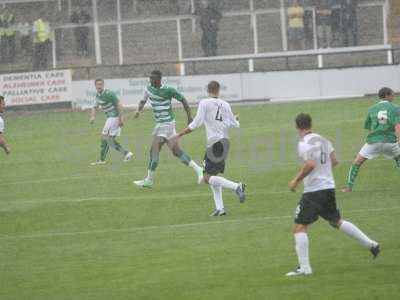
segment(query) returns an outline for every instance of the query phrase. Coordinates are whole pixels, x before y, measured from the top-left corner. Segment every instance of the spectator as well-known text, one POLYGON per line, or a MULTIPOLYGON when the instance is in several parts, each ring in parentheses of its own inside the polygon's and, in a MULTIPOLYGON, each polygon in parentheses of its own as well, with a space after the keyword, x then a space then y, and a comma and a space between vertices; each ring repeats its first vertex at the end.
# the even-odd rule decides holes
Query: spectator
POLYGON ((33 32, 34 36, 33 39, 34 47, 33 68, 36 70, 43 70, 47 69, 48 65, 48 59, 50 48, 51 41, 50 38, 50 26, 48 22, 43 20, 42 18, 38 18, 33 25, 33 32))
POLYGON ((174 2, 176 7, 177 14, 190 14, 191 12, 191 2, 186 0, 173 0, 169 2, 174 2))
POLYGON ((297 49, 305 50, 305 44, 304 21, 304 8, 300 5, 298 0, 293 0, 292 5, 288 7, 287 12, 289 21, 288 22, 289 50, 299 50, 297 49))
POLYGON ((345 47, 352 46, 358 46, 358 27, 357 14, 358 0, 341 0, 340 12, 341 26, 343 44, 345 47), (350 36, 352 40, 350 44, 350 36))
POLYGON ((88 56, 89 54, 89 28, 87 25, 91 20, 91 18, 88 12, 84 9, 78 8, 71 16, 70 22, 80 25, 84 25, 74 28, 74 33, 76 42, 77 50, 77 54, 80 56, 88 56))
POLYGON ((1 16, 4 30, 4 34, 3 36, 5 40, 4 47, 5 45, 5 61, 8 63, 13 63, 15 58, 15 52, 16 48, 15 39, 16 32, 15 21, 15 17, 10 11, 7 7, 4 12, 1 16))
POLYGON ((6 41, 5 31, 6 31, 5 23, 3 20, 3 13, 0 13, 0 57, 1 63, 6 63, 7 48, 6 41))
POLYGON ((316 22, 317 26, 318 44, 320 48, 330 48, 332 40, 332 5, 331 0, 317 0, 316 7, 316 22))
POLYGON ((19 22, 17 26, 20 36, 20 45, 24 55, 31 54, 32 49, 30 48, 32 47, 31 42, 31 33, 32 29, 31 25, 27 22, 23 23, 24 22, 19 22))
POLYGON ((202 31, 202 38, 201 42, 203 51, 205 56, 217 56, 217 52, 218 48, 217 41, 218 25, 220 20, 222 16, 218 8, 212 5, 206 0, 202 0, 200 7, 197 9, 196 13, 200 19, 200 24, 202 31))
POLYGON ((332 6, 331 22, 332 36, 332 45, 335 46, 341 46, 342 44, 341 40, 342 35, 341 33, 340 8, 340 4, 341 0, 331 0, 332 6))

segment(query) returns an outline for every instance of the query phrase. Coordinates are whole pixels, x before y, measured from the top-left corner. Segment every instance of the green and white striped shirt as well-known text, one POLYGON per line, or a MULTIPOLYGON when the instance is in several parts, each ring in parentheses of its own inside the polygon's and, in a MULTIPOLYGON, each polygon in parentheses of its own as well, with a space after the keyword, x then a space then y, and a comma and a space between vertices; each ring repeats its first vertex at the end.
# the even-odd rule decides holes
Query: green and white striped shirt
POLYGON ((154 113, 154 118, 157 123, 162 123, 171 122, 175 120, 175 115, 172 108, 172 100, 173 98, 180 102, 184 101, 184 96, 182 95, 174 88, 162 85, 161 87, 157 88, 149 85, 146 88, 144 95, 144 101, 150 100, 151 105, 154 113))
POLYGON ((104 92, 98 93, 96 95, 96 103, 95 107, 99 107, 103 110, 107 117, 107 118, 118 117, 119 115, 117 107, 119 102, 119 101, 115 93, 109 90, 106 89, 102 91, 104 92))

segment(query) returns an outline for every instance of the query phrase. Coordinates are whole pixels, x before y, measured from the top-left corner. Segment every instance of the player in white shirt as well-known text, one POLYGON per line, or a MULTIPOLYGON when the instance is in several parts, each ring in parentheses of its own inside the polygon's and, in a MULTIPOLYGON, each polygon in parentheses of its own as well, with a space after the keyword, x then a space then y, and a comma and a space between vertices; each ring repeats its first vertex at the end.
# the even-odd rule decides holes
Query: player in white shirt
MULTIPOLYGON (((10 153, 10 150, 8 146, 4 137, 4 134, 5 126, 3 118, 2 118, 0 114, 0 147, 4 149, 4 150, 7 155, 10 153)), ((0 113, 3 113, 5 110, 5 101, 3 96, 0 96, 0 113)))
POLYGON ((216 175, 225 171, 225 162, 229 149, 229 128, 238 128, 240 124, 237 117, 233 115, 230 105, 226 102, 218 98, 220 89, 219 83, 215 81, 211 81, 208 85, 208 93, 210 98, 200 101, 196 116, 189 126, 177 135, 177 139, 191 132, 200 127, 204 124, 206 129, 207 139, 207 150, 205 156, 205 165, 203 182, 209 184, 214 196, 215 205, 216 207, 211 216, 222 216, 226 215, 222 195, 222 188, 227 188, 235 191, 238 196, 241 203, 245 201, 245 184, 233 182, 222 177, 216 175))
POLYGON ((338 163, 336 158, 335 151, 330 141, 323 137, 312 132, 312 120, 310 115, 301 113, 296 118, 296 125, 300 138, 298 149, 299 156, 303 163, 301 170, 289 184, 290 191, 295 191, 302 180, 304 184, 304 192, 295 213, 295 223, 293 231, 295 240, 295 247, 298 258, 299 266, 295 271, 287 273, 286 276, 307 275, 312 274, 312 270, 309 259, 309 242, 307 234, 308 226, 318 220, 319 216, 326 220, 334 227, 360 242, 364 246, 368 248, 375 259, 380 251, 379 243, 372 240, 353 224, 342 219, 336 206, 335 189, 335 183, 332 170, 338 163))

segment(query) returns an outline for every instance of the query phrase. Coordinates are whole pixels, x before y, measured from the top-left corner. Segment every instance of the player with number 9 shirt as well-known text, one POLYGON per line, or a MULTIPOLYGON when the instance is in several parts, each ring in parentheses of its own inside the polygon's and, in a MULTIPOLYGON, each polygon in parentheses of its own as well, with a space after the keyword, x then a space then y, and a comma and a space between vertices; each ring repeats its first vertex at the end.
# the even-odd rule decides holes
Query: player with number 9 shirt
POLYGON ((369 130, 365 145, 362 148, 357 156, 350 169, 347 180, 347 186, 341 191, 346 192, 351 192, 353 188, 354 182, 361 166, 366 160, 375 158, 382 155, 390 159, 394 159, 400 169, 400 109, 397 105, 393 104, 394 96, 392 89, 385 87, 378 92, 380 101, 371 107, 369 108, 367 117, 365 123, 364 128, 369 130))

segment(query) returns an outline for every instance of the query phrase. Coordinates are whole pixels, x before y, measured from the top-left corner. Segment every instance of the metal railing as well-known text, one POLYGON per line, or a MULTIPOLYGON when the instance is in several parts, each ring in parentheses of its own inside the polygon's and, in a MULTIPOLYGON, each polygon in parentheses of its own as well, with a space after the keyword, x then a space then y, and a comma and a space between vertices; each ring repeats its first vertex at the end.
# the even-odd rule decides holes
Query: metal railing
MULTIPOLYGON (((87 25, 93 28, 96 64, 102 66, 102 60, 100 32, 100 28, 104 26, 116 26, 117 32, 118 61, 119 65, 125 64, 123 49, 122 30, 122 25, 130 25, 147 23, 176 22, 177 52, 177 60, 183 62, 189 60, 194 60, 194 58, 185 58, 183 52, 182 34, 181 21, 187 20, 191 20, 192 26, 192 31, 196 32, 196 17, 193 15, 184 15, 165 17, 150 18, 148 17, 123 20, 121 16, 121 6, 119 0, 116 1, 117 17, 116 21, 101 22, 98 17, 98 13, 97 0, 92 0, 92 7, 93 23, 87 25)), ((242 56, 245 57, 260 54, 264 57, 268 57, 266 53, 260 53, 259 48, 259 44, 257 20, 258 16, 268 14, 275 14, 280 16, 280 30, 282 45, 281 44, 282 51, 287 51, 287 55, 302 55, 302 51, 288 51, 286 8, 283 0, 280 0, 281 8, 267 9, 255 9, 253 0, 249 0, 249 10, 245 10, 228 12, 223 12, 223 17, 249 16, 253 38, 253 46, 254 52, 242 56)), ((390 8, 388 0, 379 0, 360 4, 360 7, 380 7, 382 11, 382 45, 388 46, 388 38, 387 19, 390 8)), ((316 14, 315 7, 305 7, 305 10, 311 12, 313 28, 313 50, 309 51, 318 51, 318 42, 316 26, 316 14)), ((53 39, 52 48, 53 68, 57 68, 58 63, 56 39, 53 39)), ((54 30, 76 28, 82 25, 64 24, 66 25, 55 26, 54 30)), ((199 58, 199 60, 224 60, 225 56, 215 58, 199 58)), ((278 57, 287 56, 278 52, 267 54, 278 57)), ((193 0, 191 0, 191 12, 194 13, 195 9, 193 0)), ((318 64, 323 66, 323 62, 319 60, 318 64)), ((183 69, 180 75, 185 75, 183 69)))

